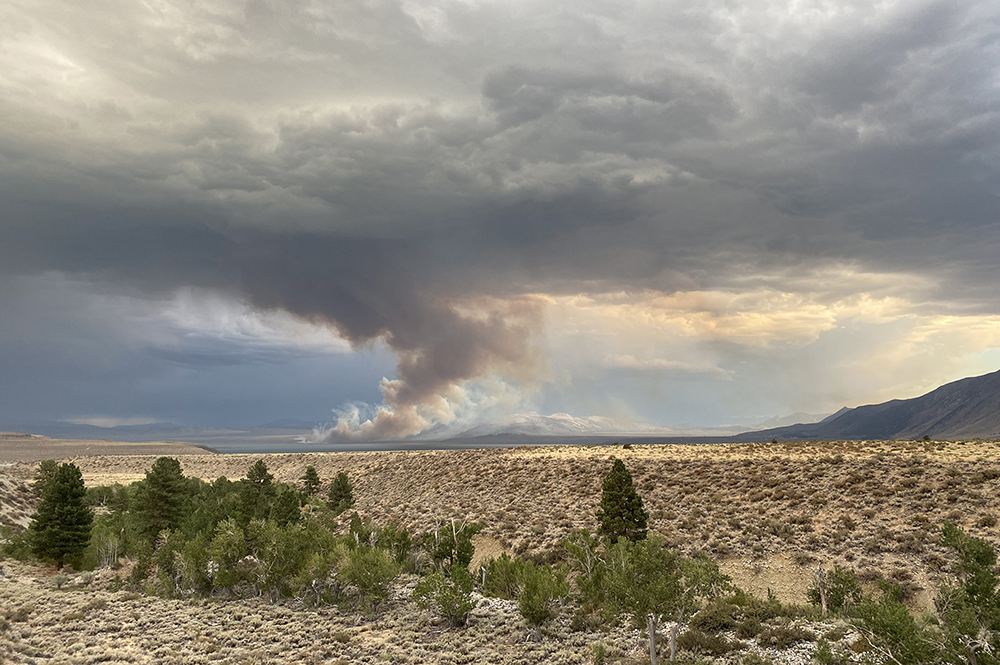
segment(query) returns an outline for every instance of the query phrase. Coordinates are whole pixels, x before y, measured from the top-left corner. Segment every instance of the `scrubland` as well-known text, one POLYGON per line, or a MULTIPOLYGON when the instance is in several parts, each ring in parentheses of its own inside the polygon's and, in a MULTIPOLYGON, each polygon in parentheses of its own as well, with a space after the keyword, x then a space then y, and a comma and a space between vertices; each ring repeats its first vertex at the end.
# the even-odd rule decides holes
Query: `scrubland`
MULTIPOLYGON (((850 566, 870 587, 883 578, 898 582, 914 612, 929 609, 935 591, 946 578, 952 554, 940 543, 941 523, 949 521, 997 546, 1000 479, 997 442, 913 442, 909 441, 667 446, 558 447, 426 452, 312 453, 257 456, 188 454, 178 457, 186 475, 211 480, 221 475, 236 480, 261 456, 278 480, 294 483, 311 464, 325 481, 343 470, 354 482, 355 510, 377 523, 395 523, 421 533, 454 519, 481 522, 485 528, 477 540, 477 560, 505 551, 538 561, 553 562, 562 555, 561 541, 578 527, 594 531, 602 478, 615 456, 625 461, 651 517, 649 526, 683 553, 706 552, 744 589, 765 598, 769 592, 789 603, 802 603, 818 567, 850 566)), ((408 600, 416 578, 401 577, 387 606, 374 621, 338 608, 310 608, 295 600, 167 599, 108 589, 113 571, 98 571, 92 580, 53 588, 54 571, 6 561, 0 588, 0 607, 5 614, 2 656, 10 662, 217 662, 232 663, 439 662, 446 663, 593 662, 603 646, 606 662, 642 660, 641 634, 627 625, 579 625, 567 611, 538 632, 523 624, 514 602, 482 597, 465 628, 452 628, 408 600)), ((848 648, 857 637, 843 624, 790 617, 783 619, 812 637, 774 646, 751 639, 725 658, 737 663, 767 658, 784 663, 806 662, 819 635, 848 648)), ((90 486, 141 479, 156 455, 72 456, 90 486)), ((6 468, 4 512, 26 513, 6 499, 34 473, 34 462, 15 461, 6 468)))

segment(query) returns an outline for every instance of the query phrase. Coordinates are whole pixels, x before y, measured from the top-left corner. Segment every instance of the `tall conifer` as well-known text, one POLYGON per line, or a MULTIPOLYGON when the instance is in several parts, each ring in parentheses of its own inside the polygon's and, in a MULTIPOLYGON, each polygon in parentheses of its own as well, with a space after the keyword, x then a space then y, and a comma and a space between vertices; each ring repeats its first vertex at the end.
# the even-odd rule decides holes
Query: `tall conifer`
POLYGON ((277 493, 273 483, 274 479, 263 459, 259 459, 249 468, 245 477, 240 482, 240 498, 242 506, 241 523, 245 525, 252 519, 267 519, 270 514, 273 502, 277 493))
POLYGON ((321 484, 321 480, 314 466, 306 466, 305 472, 299 479, 302 483, 301 493, 306 497, 311 497, 316 495, 319 491, 321 484))
POLYGON ((175 530, 180 527, 184 516, 183 506, 186 496, 186 481, 179 462, 176 458, 161 457, 156 460, 140 485, 135 500, 135 512, 139 518, 140 529, 147 538, 155 538, 164 529, 175 530))
POLYGON ((617 542, 619 538, 625 537, 633 541, 646 539, 648 515, 639 496, 634 487, 632 476, 621 460, 615 459, 612 468, 604 478, 602 484, 603 492, 597 515, 599 522, 599 534, 608 538, 611 543, 617 542))
POLYGON ((42 488, 42 493, 37 513, 29 527, 30 540, 33 551, 38 558, 53 560, 61 566, 67 559, 73 559, 81 554, 89 543, 93 518, 93 514, 86 501, 86 489, 80 469, 72 463, 64 463, 58 467, 42 488))
POLYGON ((338 514, 343 513, 354 505, 353 488, 346 473, 340 472, 331 483, 328 493, 328 503, 333 510, 338 514))

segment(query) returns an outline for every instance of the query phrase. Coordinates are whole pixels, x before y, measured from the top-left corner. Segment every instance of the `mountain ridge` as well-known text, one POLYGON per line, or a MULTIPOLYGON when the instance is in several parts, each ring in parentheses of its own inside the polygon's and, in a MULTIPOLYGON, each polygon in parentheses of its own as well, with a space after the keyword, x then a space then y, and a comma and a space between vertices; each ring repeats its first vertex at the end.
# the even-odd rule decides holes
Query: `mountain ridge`
POLYGON ((964 378, 941 386, 923 395, 908 399, 894 399, 886 402, 861 406, 851 409, 843 409, 816 424, 796 425, 742 433, 737 438, 742 441, 758 440, 764 435, 780 440, 830 440, 835 439, 866 440, 917 439, 925 436, 940 439, 1000 438, 1000 370, 983 375, 964 378))

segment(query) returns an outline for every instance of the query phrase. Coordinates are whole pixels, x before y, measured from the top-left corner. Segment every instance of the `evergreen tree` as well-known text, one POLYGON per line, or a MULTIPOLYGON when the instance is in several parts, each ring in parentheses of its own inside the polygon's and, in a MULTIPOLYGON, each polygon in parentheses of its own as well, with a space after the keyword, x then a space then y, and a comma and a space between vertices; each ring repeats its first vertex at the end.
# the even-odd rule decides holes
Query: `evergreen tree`
POLYGON ((346 473, 340 472, 331 483, 328 494, 328 502, 331 508, 338 514, 343 513, 354 505, 353 489, 346 473))
POLYGON ((642 501, 635 489, 631 475, 621 460, 615 459, 612 468, 604 478, 602 483, 603 491, 597 515, 600 524, 598 532, 613 544, 623 537, 636 542, 646 538, 648 514, 644 508, 642 501))
POLYGON ((311 497, 318 494, 321 484, 321 480, 315 468, 311 465, 306 468, 304 473, 299 479, 302 483, 302 487, 301 492, 304 497, 311 497))
POLYGON ((139 486, 135 498, 134 512, 138 520, 139 530, 143 536, 154 540, 162 530, 178 530, 184 518, 184 504, 187 492, 187 483, 178 460, 174 458, 160 457, 154 463, 139 486))
POLYGON ((259 459, 250 467, 244 480, 249 483, 259 486, 269 486, 274 480, 274 476, 270 473, 266 464, 263 459, 259 459))
POLYGON ((253 466, 249 468, 245 478, 240 481, 240 491, 242 524, 246 524, 253 519, 266 519, 271 511, 271 505, 276 493, 276 489, 273 484, 274 476, 269 472, 265 462, 258 459, 253 466))
POLYGON ((61 566, 66 560, 78 557, 86 548, 89 543, 93 518, 93 514, 86 501, 86 489, 80 469, 75 464, 67 463, 59 466, 49 480, 45 482, 37 513, 29 527, 29 536, 33 551, 39 558, 53 560, 61 566))
POLYGON ((298 523, 300 518, 299 501, 295 491, 290 487, 286 486, 281 489, 272 505, 270 513, 270 519, 274 520, 279 526, 283 527, 292 524, 298 523))
POLYGON ((59 465, 55 460, 44 460, 39 463, 33 478, 32 491, 36 496, 41 497, 44 491, 46 484, 54 477, 59 465))

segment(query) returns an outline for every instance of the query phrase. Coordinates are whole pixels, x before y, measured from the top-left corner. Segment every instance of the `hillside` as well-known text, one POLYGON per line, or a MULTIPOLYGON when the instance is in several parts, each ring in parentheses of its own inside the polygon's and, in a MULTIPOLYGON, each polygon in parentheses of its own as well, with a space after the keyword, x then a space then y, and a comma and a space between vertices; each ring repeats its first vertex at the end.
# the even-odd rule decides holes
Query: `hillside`
POLYGON ((986 375, 967 378, 944 385, 920 397, 903 400, 896 400, 844 410, 816 424, 794 425, 741 434, 737 439, 744 441, 762 440, 770 438, 781 440, 872 440, 917 439, 926 436, 936 439, 1000 438, 1000 370, 986 375))
MULTIPOLYGON (((295 482, 309 464, 326 480, 343 470, 353 480, 358 511, 380 523, 396 522, 420 533, 456 518, 482 522, 491 546, 543 559, 559 554, 561 540, 576 528, 597 529, 594 513, 601 493, 601 479, 616 455, 627 463, 651 516, 650 526, 684 551, 702 550, 730 563, 744 585, 764 593, 769 586, 786 599, 802 602, 814 563, 849 565, 885 575, 897 569, 910 569, 923 588, 940 567, 940 557, 947 555, 935 537, 942 521, 951 520, 981 537, 996 538, 995 521, 1000 512, 1000 474, 996 462, 997 443, 892 442, 839 442, 806 444, 589 446, 410 452, 361 452, 249 455, 186 455, 179 457, 184 473, 210 480, 222 475, 237 480, 260 457, 279 480, 295 482), (755 574, 747 576, 742 566, 752 564, 755 574)), ((156 456, 74 456, 89 486, 140 480, 156 456)), ((8 476, 27 481, 34 472, 35 462, 21 461, 7 467, 8 476)))
MULTIPOLYGON (((279 480, 295 482, 310 464, 327 480, 342 470, 353 480, 357 511, 381 524, 395 522, 420 533, 457 519, 481 521, 485 528, 475 542, 478 561, 505 551, 544 562, 560 558, 562 540, 575 528, 595 529, 602 477, 616 456, 624 460, 650 513, 650 528, 683 552, 707 552, 739 586, 763 599, 772 593, 784 601, 803 603, 817 566, 853 568, 870 590, 883 578, 900 583, 914 611, 932 609, 934 592, 945 581, 953 553, 941 543, 941 525, 946 519, 997 546, 1000 509, 1000 469, 995 458, 1000 442, 835 442, 726 445, 559 446, 479 450, 178 456, 185 473, 208 480, 224 475, 236 480, 260 457, 279 480)), ((113 576, 126 576, 129 569, 96 571, 91 585, 81 582, 59 591, 53 585, 55 570, 4 561, 0 577, 0 607, 10 608, 9 631, 0 637, 0 657, 6 662, 133 662, 301 664, 362 662, 457 663, 592 663, 592 645, 606 645, 609 663, 640 665, 644 646, 638 632, 623 622, 597 626, 580 620, 568 604, 541 633, 528 628, 518 615, 516 602, 479 597, 468 628, 453 629, 409 600, 417 578, 404 575, 394 588, 383 615, 371 622, 346 607, 312 607, 295 598, 269 605, 264 598, 158 598, 118 589, 113 576)), ((851 649, 858 637, 831 624, 796 622, 813 636, 786 649, 750 637, 719 661, 737 665, 748 653, 781 665, 807 664, 819 636, 836 634, 837 649, 851 649)), ((156 455, 75 455, 88 486, 137 480, 151 467, 156 455)), ((24 494, 37 462, 7 461, 0 476, 0 502, 24 494)))

